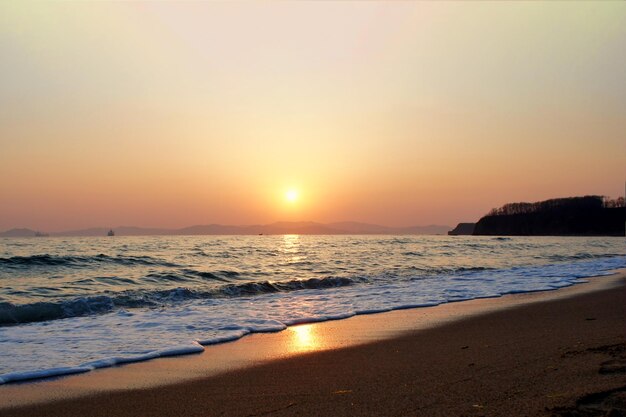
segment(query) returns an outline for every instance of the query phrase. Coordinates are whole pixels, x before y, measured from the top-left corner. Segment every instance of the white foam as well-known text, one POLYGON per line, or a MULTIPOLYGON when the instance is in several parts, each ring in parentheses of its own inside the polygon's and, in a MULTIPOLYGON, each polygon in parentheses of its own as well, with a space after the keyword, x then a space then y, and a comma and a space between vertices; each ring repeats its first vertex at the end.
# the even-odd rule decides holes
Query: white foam
POLYGON ((569 286, 582 281, 584 277, 609 274, 609 270, 626 267, 626 257, 614 257, 563 264, 480 271, 442 275, 375 285, 362 285, 267 294, 250 297, 196 300, 166 309, 135 309, 132 315, 112 313, 99 316, 78 317, 50 322, 0 328, 0 342, 4 348, 0 352, 0 364, 10 372, 0 374, 0 383, 4 383, 63 375, 162 357, 198 353, 205 349, 201 346, 233 341, 252 333, 280 331, 291 325, 347 318, 357 314, 370 314, 392 310, 421 307, 462 300, 500 296, 506 294, 547 290, 569 286))
POLYGON ((223 343, 229 342, 237 340, 250 333, 250 330, 243 330, 239 331, 235 331, 228 334, 214 337, 210 339, 203 340, 199 340, 198 343, 205 346, 223 343))
POLYGON ((61 367, 38 370, 19 372, 15 372, 3 374, 0 378, 0 384, 37 379, 55 377, 72 374, 88 372, 93 369, 89 367, 85 367, 79 366, 77 367, 61 367))
POLYGON ((128 356, 120 357, 120 356, 102 359, 94 361, 84 363, 80 366, 89 367, 93 369, 98 369, 129 363, 139 362, 154 359, 160 357, 159 352, 153 351, 148 353, 134 356, 128 356))
POLYGON ((158 351, 158 357, 165 357, 185 355, 190 354, 203 352, 205 348, 195 341, 194 343, 188 346, 183 346, 175 347, 158 351))

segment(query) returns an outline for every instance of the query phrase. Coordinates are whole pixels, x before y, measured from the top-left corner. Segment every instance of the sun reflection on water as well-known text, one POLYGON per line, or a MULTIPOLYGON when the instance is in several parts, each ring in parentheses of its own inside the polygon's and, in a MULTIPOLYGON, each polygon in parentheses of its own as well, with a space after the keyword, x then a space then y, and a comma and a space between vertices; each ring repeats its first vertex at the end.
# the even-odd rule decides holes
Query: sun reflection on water
POLYGON ((290 235, 283 235, 283 251, 286 256, 286 262, 290 264, 297 263, 304 260, 307 256, 301 256, 303 255, 300 250, 300 236, 296 234, 290 235))
POLYGON ((288 253, 296 253, 299 251, 300 243, 300 236, 296 234, 288 234, 283 236, 284 247, 284 251, 288 253))

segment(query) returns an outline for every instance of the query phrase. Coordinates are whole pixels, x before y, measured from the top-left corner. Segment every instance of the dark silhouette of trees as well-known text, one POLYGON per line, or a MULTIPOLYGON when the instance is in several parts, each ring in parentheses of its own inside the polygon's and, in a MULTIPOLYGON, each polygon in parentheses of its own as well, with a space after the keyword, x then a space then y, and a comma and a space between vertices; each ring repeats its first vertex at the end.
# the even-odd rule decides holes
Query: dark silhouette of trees
POLYGON ((626 207, 626 205, 624 197, 619 197, 619 198, 611 200, 610 198, 605 198, 604 201, 604 207, 607 208, 622 208, 626 207))
POLYGON ((612 199, 601 196, 586 196, 582 197, 561 198, 531 203, 523 202, 506 204, 499 208, 493 209, 476 224, 473 234, 480 235, 605 235, 624 236, 626 211, 623 197, 612 199))
POLYGON ((604 207, 624 207, 624 198, 620 198, 612 200, 602 196, 586 196, 582 197, 576 197, 552 199, 538 202, 530 203, 523 202, 506 204, 499 208, 494 208, 487 214, 488 216, 509 215, 536 213, 554 210, 589 210, 598 209, 604 207))

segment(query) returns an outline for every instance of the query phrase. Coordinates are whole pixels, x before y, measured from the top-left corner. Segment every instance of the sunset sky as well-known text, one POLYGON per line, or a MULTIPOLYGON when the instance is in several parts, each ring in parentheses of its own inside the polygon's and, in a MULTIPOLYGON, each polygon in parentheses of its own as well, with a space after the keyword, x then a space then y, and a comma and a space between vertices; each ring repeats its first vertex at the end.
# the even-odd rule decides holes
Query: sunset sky
POLYGON ((52 231, 98 226, 111 227, 122 225, 180 227, 195 224, 253 224, 287 220, 334 221, 353 220, 394 226, 445 224, 476 220, 492 208, 508 202, 591 194, 623 196, 626 173, 626 2, 584 3, 284 2, 40 2, 0 1, 0 231, 19 226, 52 231))

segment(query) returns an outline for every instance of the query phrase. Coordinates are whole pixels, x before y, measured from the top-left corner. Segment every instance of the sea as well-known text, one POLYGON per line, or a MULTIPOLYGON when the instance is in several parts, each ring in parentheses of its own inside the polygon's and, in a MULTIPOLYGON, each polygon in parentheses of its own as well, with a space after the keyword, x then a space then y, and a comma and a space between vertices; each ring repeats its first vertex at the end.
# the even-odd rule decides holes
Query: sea
POLYGON ((296 324, 345 319, 354 316, 516 293, 557 289, 585 281, 587 277, 610 274, 613 269, 626 267, 625 239, 616 237, 489 237, 465 236, 335 236, 279 235, 275 236, 230 236, 76 237, 0 238, 0 384, 58 376, 155 358, 201 352, 208 345, 233 341, 252 333, 277 332, 296 324))

